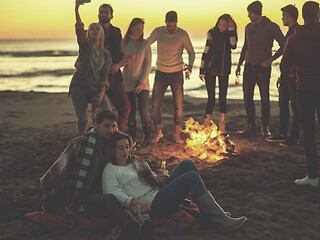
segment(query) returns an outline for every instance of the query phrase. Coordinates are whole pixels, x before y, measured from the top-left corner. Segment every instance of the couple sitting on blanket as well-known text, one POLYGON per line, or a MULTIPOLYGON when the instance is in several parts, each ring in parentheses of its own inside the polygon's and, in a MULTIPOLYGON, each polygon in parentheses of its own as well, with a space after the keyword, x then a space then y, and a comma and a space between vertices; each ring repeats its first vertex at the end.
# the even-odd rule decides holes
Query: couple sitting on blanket
POLYGON ((201 215, 207 218, 207 222, 211 223, 218 228, 225 230, 234 230, 238 228, 246 221, 246 217, 236 218, 230 217, 218 204, 212 196, 206 189, 196 166, 191 160, 183 160, 175 167, 170 176, 163 174, 156 175, 150 168, 148 164, 131 154, 132 141, 129 136, 121 132, 116 131, 117 116, 109 110, 103 110, 96 115, 94 127, 89 129, 83 136, 80 145, 79 151, 72 168, 72 174, 69 180, 68 189, 68 208, 73 212, 77 212, 82 204, 87 212, 94 215, 112 218, 122 225, 122 230, 118 239, 153 239, 152 219, 169 216, 176 211, 190 192, 193 199, 199 208, 201 215), (144 221, 139 224, 132 220, 132 214, 138 214, 144 221))

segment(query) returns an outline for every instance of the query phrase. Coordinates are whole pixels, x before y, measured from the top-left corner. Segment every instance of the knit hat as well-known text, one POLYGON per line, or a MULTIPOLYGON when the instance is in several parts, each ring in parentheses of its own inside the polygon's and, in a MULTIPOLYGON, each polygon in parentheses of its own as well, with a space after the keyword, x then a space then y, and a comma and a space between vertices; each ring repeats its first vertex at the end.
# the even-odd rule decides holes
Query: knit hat
POLYGON ((262 14, 262 3, 259 1, 256 1, 252 2, 252 3, 248 5, 247 10, 248 10, 256 14, 261 16, 262 14))

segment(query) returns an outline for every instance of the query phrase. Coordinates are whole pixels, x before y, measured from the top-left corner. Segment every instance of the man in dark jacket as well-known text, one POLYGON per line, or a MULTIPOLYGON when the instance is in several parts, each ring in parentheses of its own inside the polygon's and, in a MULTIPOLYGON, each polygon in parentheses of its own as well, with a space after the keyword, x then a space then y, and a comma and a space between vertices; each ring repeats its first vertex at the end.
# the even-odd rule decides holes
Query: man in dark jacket
POLYGON ((270 111, 269 89, 271 69, 271 63, 276 59, 281 56, 284 44, 284 37, 278 25, 269 20, 267 17, 261 16, 262 12, 262 5, 260 1, 254 1, 247 8, 248 13, 251 23, 248 24, 245 29, 245 40, 237 68, 236 72, 236 76, 240 76, 241 66, 245 59, 245 66, 243 76, 243 86, 244 98, 247 116, 247 127, 242 131, 236 132, 240 135, 245 137, 250 136, 255 136, 255 108, 253 98, 255 85, 257 84, 260 90, 262 123, 261 127, 262 137, 269 137, 270 133, 269 129, 270 111), (274 40, 276 40, 280 47, 274 55, 272 55, 272 49, 274 40))
MULTIPOLYGON (((279 86, 279 111, 280 125, 279 134, 272 137, 265 139, 270 142, 280 142, 280 146, 289 146, 296 145, 300 134, 300 119, 298 111, 296 95, 296 71, 294 68, 289 75, 281 75, 276 85, 279 86), (289 109, 289 100, 292 112, 292 124, 290 137, 287 137, 288 130, 289 116, 290 118, 289 109)), ((283 25, 289 27, 287 34, 285 36, 285 42, 294 33, 294 29, 300 25, 297 23, 298 15, 298 10, 295 6, 291 5, 287 5, 281 9, 282 11, 282 17, 283 25)))
POLYGON ((130 105, 125 88, 123 83, 122 74, 120 69, 124 64, 124 56, 125 56, 121 33, 120 29, 112 25, 110 22, 113 17, 113 7, 109 4, 102 4, 99 8, 99 15, 98 13, 99 22, 103 28, 105 33, 105 48, 110 51, 112 59, 113 65, 111 69, 111 73, 109 80, 110 87, 107 91, 107 95, 112 103, 118 111, 118 126, 120 131, 124 132, 130 111, 130 105))
POLYGON ((320 70, 319 66, 320 44, 319 2, 309 1, 303 5, 302 14, 304 21, 304 25, 296 28, 294 33, 288 40, 286 44, 282 60, 280 66, 281 73, 285 75, 289 74, 293 67, 296 67, 297 75, 297 92, 299 101, 298 102, 301 113, 301 118, 304 136, 304 146, 307 163, 308 172, 305 178, 295 180, 296 185, 310 185, 314 187, 319 187, 318 161, 315 137, 315 110, 318 114, 319 126, 320 124, 320 70))
MULTIPOLYGON (((102 4, 99 8, 99 15, 98 13, 99 22, 103 28, 105 33, 105 40, 104 45, 107 50, 111 53, 112 61, 112 65, 109 77, 109 84, 110 86, 106 93, 108 97, 114 106, 118 111, 118 126, 119 130, 124 132, 125 128, 128 118, 130 110, 130 105, 125 88, 123 83, 122 74, 120 69, 124 64, 124 49, 122 41, 122 37, 120 29, 112 25, 110 22, 113 17, 113 7, 109 4, 102 4)), ((76 69, 81 72, 85 70, 83 63, 77 62, 75 65, 76 69)))

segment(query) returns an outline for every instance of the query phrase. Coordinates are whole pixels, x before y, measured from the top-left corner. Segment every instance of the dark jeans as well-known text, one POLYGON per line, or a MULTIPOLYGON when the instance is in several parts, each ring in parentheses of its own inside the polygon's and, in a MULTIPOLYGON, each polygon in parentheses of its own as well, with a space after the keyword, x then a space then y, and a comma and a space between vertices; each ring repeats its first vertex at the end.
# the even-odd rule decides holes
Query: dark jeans
POLYGON ((125 128, 128 118, 130 110, 130 105, 126 91, 124 86, 122 82, 118 83, 112 84, 110 84, 110 88, 106 92, 110 100, 118 112, 118 122, 117 120, 118 127, 120 131, 124 132, 125 128))
POLYGON ((190 192, 193 199, 197 199, 201 197, 207 191, 201 178, 198 170, 194 162, 188 159, 185 159, 178 164, 170 176, 168 183, 158 192, 153 201, 151 207, 151 218, 158 218, 168 216, 172 214, 176 211, 187 196, 190 192))
POLYGON ((174 113, 174 121, 175 125, 182 125, 183 105, 183 72, 181 71, 173 73, 167 73, 156 71, 155 79, 152 96, 153 102, 153 118, 155 124, 161 124, 162 122, 161 110, 162 100, 168 86, 170 86, 173 95, 174 113))
POLYGON ((268 125, 270 118, 270 110, 269 89, 270 79, 271 67, 265 68, 259 65, 254 65, 246 63, 245 66, 243 76, 243 86, 244 98, 247 116, 247 123, 255 124, 255 107, 253 99, 254 94, 254 90, 256 83, 258 86, 260 91, 261 103, 261 107, 262 123, 268 125))
MULTIPOLYGON (((216 80, 216 76, 208 73, 205 74, 205 79, 206 87, 208 95, 208 99, 205 112, 207 114, 212 114, 215 102, 215 96, 216 80)), ((219 113, 226 113, 226 103, 227 103, 226 99, 228 87, 228 84, 229 76, 218 76, 219 86, 219 113)))
POLYGON ((129 114, 128 121, 130 123, 136 123, 136 101, 138 104, 138 109, 142 123, 145 123, 150 122, 150 116, 148 110, 149 95, 149 91, 147 90, 142 90, 137 94, 134 92, 127 92, 127 94, 130 104, 131 110, 129 114))
POLYGON ((113 194, 91 193, 93 194, 89 194, 84 204, 84 207, 87 212, 91 215, 98 217, 107 217, 112 220, 112 221, 115 225, 121 223, 121 219, 119 218, 121 214, 124 210, 117 198, 112 195, 113 194))
POLYGON ((285 136, 287 136, 288 130, 289 116, 290 118, 289 109, 289 101, 292 113, 292 122, 291 135, 290 137, 295 140, 299 139, 300 131, 300 120, 297 103, 296 90, 296 78, 294 78, 282 76, 280 81, 279 98, 279 109, 280 125, 280 129, 279 133, 285 136))
MULTIPOLYGON (((78 121, 77 122, 77 126, 78 134, 81 135, 87 130, 88 126, 88 104, 91 103, 92 105, 92 112, 94 113, 95 108, 95 104, 99 91, 93 92, 91 92, 87 89, 85 89, 77 85, 74 85, 71 90, 70 93, 72 100, 76 113, 78 121)), ((108 102, 104 96, 100 105, 101 108, 111 110, 111 108, 108 102)))
POLYGON ((316 147, 315 132, 315 111, 317 111, 318 117, 319 128, 320 126, 320 90, 316 91, 297 91, 299 101, 298 101, 301 114, 301 118, 303 130, 304 140, 304 148, 307 162, 308 174, 309 178, 314 178, 318 177, 318 160, 316 147))

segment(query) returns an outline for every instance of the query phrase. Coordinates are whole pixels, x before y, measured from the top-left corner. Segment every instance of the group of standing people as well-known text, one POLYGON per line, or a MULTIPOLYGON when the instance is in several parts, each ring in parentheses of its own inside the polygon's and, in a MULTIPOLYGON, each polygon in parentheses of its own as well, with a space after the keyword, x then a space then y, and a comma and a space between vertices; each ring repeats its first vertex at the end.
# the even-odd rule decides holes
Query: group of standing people
MULTIPOLYGON (((175 131, 174 142, 181 143, 180 134, 182 121, 183 79, 184 64, 181 53, 186 49, 190 60, 185 70, 192 71, 195 54, 187 32, 177 27, 177 12, 171 11, 166 14, 166 25, 155 29, 147 40, 143 38, 144 20, 140 18, 133 19, 122 41, 121 31, 109 23, 113 16, 113 8, 108 4, 102 4, 99 9, 99 23, 91 23, 86 33, 79 12, 81 0, 76 0, 76 31, 79 48, 79 56, 75 64, 76 69, 70 85, 70 92, 78 119, 79 146, 69 148, 73 153, 63 152, 72 163, 65 192, 56 193, 66 195, 64 204, 72 213, 77 213, 82 205, 92 215, 112 218, 114 223, 123 226, 118 239, 153 239, 153 229, 151 220, 171 215, 190 193, 200 210, 201 215, 210 223, 223 230, 234 230, 246 223, 247 217, 234 218, 222 209, 207 189, 195 164, 190 160, 182 160, 169 176, 165 173, 155 174, 146 162, 132 155, 136 131, 136 122, 135 117, 137 100, 145 137, 142 145, 150 144, 150 116, 147 110, 150 88, 148 78, 151 66, 151 53, 150 44, 156 41, 158 54, 156 75, 153 90, 153 114, 156 130, 156 136, 153 142, 157 143, 163 137, 161 117, 161 102, 166 90, 170 86, 173 94, 175 131), (102 108, 94 117, 93 127, 88 128, 88 103, 92 104, 93 109, 102 108), (140 224, 133 220, 132 213, 148 215, 140 224), (118 111, 118 116, 112 111, 105 96, 106 94, 118 111), (130 136, 123 133, 127 120, 130 136)), ((283 57, 280 65, 282 75, 280 82, 280 113, 287 119, 287 107, 290 99, 291 107, 297 94, 303 129, 308 171, 306 178, 296 180, 296 184, 303 185, 319 186, 318 167, 315 138, 315 111, 320 112, 320 78, 319 73, 320 37, 319 4, 311 1, 305 3, 302 12, 305 24, 298 27, 296 22, 298 14, 296 8, 291 5, 282 8, 284 25, 289 26, 289 30, 286 36, 287 42, 284 48, 284 38, 278 26, 262 15, 262 3, 256 0, 247 7, 248 15, 251 21, 246 27, 245 39, 236 73, 240 74, 240 66, 245 61, 243 84, 244 98, 248 119, 246 129, 238 133, 242 136, 255 136, 255 118, 253 92, 255 84, 259 86, 262 104, 262 133, 269 141, 280 140, 287 140, 287 122, 280 126, 280 134, 273 137, 269 136, 269 125, 270 111, 269 90, 271 63, 283 53, 283 57), (273 56, 271 50, 274 38, 281 46, 273 56), (293 91, 296 74, 297 92, 293 91), (296 33, 290 37, 294 28, 296 33)), ((231 66, 231 50, 236 48, 237 40, 237 25, 230 15, 225 14, 218 18, 216 26, 209 30, 200 70, 200 79, 205 80, 208 91, 208 102, 205 112, 205 124, 210 125, 214 102, 214 92, 217 76, 219 83, 219 129, 225 134, 226 112, 226 97, 231 66)), ((60 169, 50 168, 47 174, 53 177, 48 180, 54 182, 59 175, 51 173, 60 169)), ((46 201, 54 207, 57 201, 46 201)))
POLYGON ((176 11, 169 11, 165 17, 166 26, 156 28, 147 40, 143 38, 144 22, 143 18, 133 18, 123 39, 119 28, 113 26, 110 22, 113 17, 113 10, 110 4, 102 4, 99 9, 99 23, 101 27, 95 35, 91 34, 91 24, 86 34, 79 12, 79 7, 83 4, 81 0, 77 0, 75 8, 76 16, 76 31, 79 47, 79 56, 75 64, 76 70, 72 79, 69 92, 76 110, 78 121, 78 136, 83 135, 88 127, 88 104, 92 103, 92 113, 96 112, 96 108, 112 110, 106 99, 106 95, 118 112, 118 129, 124 132, 126 124, 128 124, 128 131, 135 144, 136 140, 136 111, 137 107, 140 114, 144 136, 141 146, 150 144, 151 123, 148 106, 150 86, 148 77, 151 69, 151 44, 157 41, 157 66, 155 82, 153 89, 153 116, 157 135, 152 142, 157 143, 163 137, 162 128, 161 105, 166 89, 170 86, 173 94, 174 104, 174 123, 175 127, 174 142, 182 143, 180 136, 182 125, 183 105, 183 70, 191 72, 195 56, 194 50, 187 32, 177 26, 178 19, 176 11), (182 56, 184 48, 189 53, 189 64, 185 69, 182 56), (95 45, 96 40, 100 43, 99 47, 95 45), (120 71, 123 66, 123 72, 120 71))
MULTIPOLYGON (((306 177, 295 181, 296 185, 309 185, 319 187, 318 159, 316 150, 315 131, 315 111, 320 115, 320 87, 319 62, 318 58, 320 49, 319 44, 320 39, 319 22, 319 3, 310 0, 304 4, 302 10, 302 16, 305 24, 301 26, 297 23, 298 15, 298 9, 291 4, 281 8, 283 25, 289 27, 288 31, 284 37, 279 26, 266 17, 262 15, 262 3, 254 0, 247 8, 249 18, 251 22, 245 27, 245 40, 236 71, 236 76, 240 76, 241 66, 245 61, 243 76, 243 90, 245 107, 247 115, 247 124, 244 130, 236 132, 239 136, 246 137, 256 136, 255 106, 253 101, 255 84, 259 86, 261 102, 261 134, 268 142, 279 142, 281 146, 297 146, 301 125, 304 133, 304 147, 307 161, 308 173, 306 177), (270 115, 270 106, 269 91, 272 62, 283 55, 280 66, 281 76, 276 84, 279 90, 279 112, 280 126, 279 133, 272 136, 269 129, 270 115), (289 117, 289 105, 292 112, 292 121, 290 135, 288 135, 289 117), (278 41, 279 47, 276 52, 272 54, 273 41, 278 41)), ((219 129, 221 133, 225 133, 226 112, 226 97, 228 85, 228 77, 230 73, 231 53, 230 49, 235 49, 237 40, 236 27, 229 15, 223 15, 219 19, 215 27, 208 32, 207 43, 202 58, 200 73, 200 79, 205 78, 208 95, 208 101, 204 117, 204 125, 210 125, 212 111, 215 99, 215 88, 216 76, 219 80, 219 129)))
MULTIPOLYGON (((78 136, 83 135, 88 127, 88 103, 92 103, 92 113, 97 107, 111 110, 106 95, 118 111, 118 129, 124 133, 127 124, 129 134, 136 145, 136 111, 137 107, 140 114, 144 138, 140 146, 145 146, 151 143, 151 118, 148 110, 150 86, 148 77, 151 69, 151 50, 150 45, 157 41, 157 51, 156 72, 152 95, 153 117, 156 135, 152 142, 157 143, 163 138, 161 109, 163 97, 168 87, 171 87, 174 109, 174 127, 173 142, 178 143, 183 143, 180 137, 183 113, 183 70, 191 72, 195 58, 195 53, 187 32, 177 26, 178 19, 176 11, 169 11, 165 17, 165 26, 156 28, 147 39, 144 39, 144 20, 140 18, 133 18, 123 39, 119 28, 113 26, 110 22, 113 17, 113 10, 110 4, 102 4, 99 9, 99 23, 91 24, 86 32, 79 13, 79 7, 83 2, 76 0, 76 31, 79 47, 79 56, 75 64, 76 71, 70 84, 70 92, 75 108, 78 119, 78 136), (189 58, 185 68, 182 54, 186 48, 189 58)), ((298 35, 300 26, 297 22, 298 16, 298 9, 292 5, 288 5, 282 8, 283 24, 289 27, 287 34, 283 35, 278 25, 262 15, 262 3, 254 0, 247 8, 249 18, 251 22, 245 27, 245 39, 236 71, 236 77, 241 74, 241 65, 245 62, 243 74, 243 91, 245 107, 247 115, 247 124, 244 130, 236 132, 241 136, 245 137, 256 136, 255 106, 253 101, 255 84, 259 86, 261 101, 261 134, 270 142, 279 142, 283 146, 291 146, 297 144, 300 133, 300 124, 307 121, 301 111, 307 108, 300 105, 304 98, 300 91, 305 90, 305 66, 299 73, 297 63, 293 64, 289 73, 285 73, 282 66, 281 75, 277 83, 279 90, 279 109, 280 125, 279 134, 272 136, 269 129, 270 115, 270 106, 269 91, 272 62, 282 55, 286 43, 291 35, 298 35), (293 119, 290 137, 288 136, 289 114, 289 104, 293 114, 293 119), (272 53, 273 42, 278 41, 279 47, 276 52, 272 53)), ((229 78, 231 71, 231 50, 236 49, 238 40, 236 23, 229 14, 222 14, 214 27, 208 31, 206 43, 201 62, 199 78, 205 82, 208 94, 208 101, 205 109, 204 124, 208 126, 211 124, 213 109, 215 102, 216 77, 219 83, 219 132, 226 135, 227 104, 227 94, 229 78)), ((309 1, 305 5, 302 12, 307 26, 309 22, 305 19, 313 17, 316 27, 318 18, 316 2, 309 1)), ((305 146, 307 158, 315 158, 314 147, 310 151, 310 146, 315 146, 314 140, 305 140, 305 146)), ((307 88, 318 89, 317 81, 308 81, 307 88)), ((311 139, 310 128, 310 123, 307 128, 303 128, 306 132, 305 139, 311 139)), ((317 77, 307 72, 306 76, 317 77)), ((317 40, 317 29, 313 30, 317 40)), ((308 121, 313 117, 308 115, 308 121)), ((288 61, 283 57, 282 62, 288 61)))

